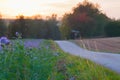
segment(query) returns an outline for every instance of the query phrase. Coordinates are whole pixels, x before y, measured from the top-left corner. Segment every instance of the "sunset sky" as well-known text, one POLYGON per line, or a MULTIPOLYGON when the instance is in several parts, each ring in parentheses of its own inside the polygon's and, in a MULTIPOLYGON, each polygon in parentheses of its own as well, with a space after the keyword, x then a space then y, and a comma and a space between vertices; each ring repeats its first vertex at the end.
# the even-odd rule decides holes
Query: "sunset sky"
MULTIPOLYGON (((37 14, 41 14, 43 16, 49 16, 53 13, 57 14, 60 17, 62 17, 63 14, 67 12, 70 12, 72 9, 74 7, 80 2, 84 1, 82 0, 0 0, 0 12, 3 16, 4 17, 6 18, 7 16, 7 18, 14 17, 18 15, 22 14, 26 16, 31 16, 37 14)), ((100 6, 100 10, 103 10, 101 11, 109 16, 109 17, 119 19, 120 17, 120 0, 88 0, 94 3, 98 3, 100 6)))

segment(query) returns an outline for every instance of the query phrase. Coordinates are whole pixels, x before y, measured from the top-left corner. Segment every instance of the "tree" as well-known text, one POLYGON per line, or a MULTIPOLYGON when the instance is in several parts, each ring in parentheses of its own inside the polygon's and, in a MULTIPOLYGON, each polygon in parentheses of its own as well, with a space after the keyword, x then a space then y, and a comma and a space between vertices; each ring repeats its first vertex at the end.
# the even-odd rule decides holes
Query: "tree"
POLYGON ((61 35, 62 39, 70 39, 71 30, 72 30, 70 26, 71 26, 69 23, 69 17, 70 19, 71 14, 65 14, 62 20, 62 22, 60 28, 61 35))
POLYGON ((109 23, 108 24, 107 26, 106 24, 105 30, 106 36, 111 37, 116 37, 120 36, 120 21, 118 20, 116 21, 112 21, 109 23))
POLYGON ((104 26, 106 25, 109 20, 109 18, 98 9, 98 7, 99 9, 98 4, 94 4, 89 2, 86 0, 82 1, 84 2, 78 4, 76 8, 75 6, 72 13, 65 14, 62 20, 62 24, 61 28, 69 29, 66 31, 62 31, 62 33, 66 33, 64 35, 66 34, 68 39, 69 37, 70 39, 70 32, 71 30, 75 30, 79 31, 81 36, 84 37, 92 37, 99 36, 103 35, 104 30, 104 26), (65 28, 66 27, 68 28, 65 28))
POLYGON ((58 21, 57 20, 57 16, 54 14, 47 19, 46 20, 42 19, 29 19, 31 18, 27 19, 27 17, 25 20, 24 16, 18 16, 17 19, 10 24, 8 29, 9 31, 9 36, 10 38, 15 37, 16 37, 15 33, 17 32, 22 33, 22 38, 37 38, 48 39, 52 39, 57 40, 55 39, 60 39, 60 33, 59 29, 57 25, 58 21))
POLYGON ((10 35, 8 36, 13 37, 17 36, 14 34, 17 32, 18 32, 22 34, 22 38, 26 38, 27 36, 28 31, 28 27, 26 23, 26 20, 25 20, 23 15, 19 15, 21 16, 18 16, 16 20, 9 25, 9 31, 10 35))
POLYGON ((46 36, 44 36, 48 39, 52 39, 57 40, 55 39, 60 39, 60 33, 59 29, 57 25, 58 21, 57 20, 57 16, 58 15, 54 14, 48 18, 45 22, 44 27, 45 27, 47 32, 46 31, 46 36))
POLYGON ((3 36, 7 35, 6 34, 7 28, 4 21, 3 22, 2 15, 0 15, 0 37, 3 36))

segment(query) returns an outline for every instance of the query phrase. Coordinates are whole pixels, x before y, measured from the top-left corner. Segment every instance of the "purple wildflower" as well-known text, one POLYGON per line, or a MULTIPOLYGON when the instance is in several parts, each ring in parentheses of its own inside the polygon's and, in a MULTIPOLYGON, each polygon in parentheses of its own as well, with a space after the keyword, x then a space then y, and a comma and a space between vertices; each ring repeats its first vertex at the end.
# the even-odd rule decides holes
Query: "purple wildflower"
POLYGON ((1 46, 5 45, 9 45, 10 44, 10 40, 7 39, 7 37, 1 37, 0 40, 0 44, 1 46))
POLYGON ((18 32, 14 33, 17 35, 15 36, 19 36, 19 33, 18 32))

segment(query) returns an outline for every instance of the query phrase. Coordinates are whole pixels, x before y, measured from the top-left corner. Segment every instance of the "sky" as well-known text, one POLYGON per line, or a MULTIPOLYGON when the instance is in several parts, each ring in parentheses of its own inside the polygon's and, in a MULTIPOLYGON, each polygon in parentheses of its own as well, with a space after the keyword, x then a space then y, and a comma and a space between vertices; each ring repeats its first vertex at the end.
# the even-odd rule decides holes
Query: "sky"
MULTIPOLYGON (((9 18, 13 17, 12 18, 18 15, 30 16, 34 15, 39 14, 43 16, 49 16, 54 13, 58 15, 58 17, 61 17, 66 13, 70 12, 73 8, 74 7, 80 2, 84 1, 82 0, 0 0, 0 12, 4 18, 9 18)), ((103 10, 101 11, 107 15, 107 16, 111 18, 120 19, 120 0, 87 0, 92 2, 95 3, 96 3, 100 5, 100 10, 103 10)))

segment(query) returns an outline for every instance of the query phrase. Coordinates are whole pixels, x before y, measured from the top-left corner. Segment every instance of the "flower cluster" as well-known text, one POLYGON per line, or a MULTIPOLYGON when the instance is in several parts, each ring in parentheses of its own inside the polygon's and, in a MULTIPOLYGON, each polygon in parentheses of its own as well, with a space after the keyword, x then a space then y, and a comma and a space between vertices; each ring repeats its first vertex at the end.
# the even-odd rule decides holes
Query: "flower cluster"
POLYGON ((0 40, 0 46, 9 45, 10 44, 10 40, 6 37, 1 37, 0 40))

